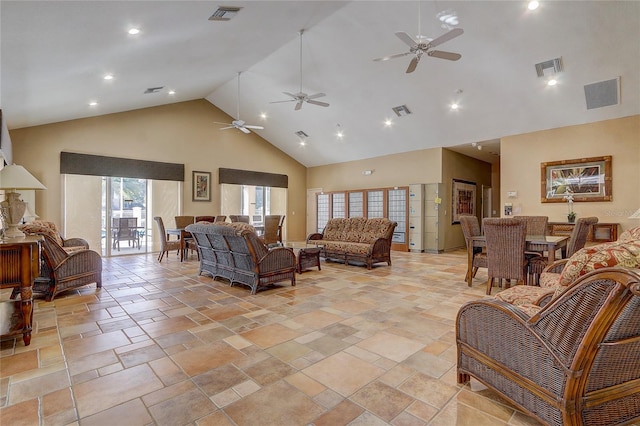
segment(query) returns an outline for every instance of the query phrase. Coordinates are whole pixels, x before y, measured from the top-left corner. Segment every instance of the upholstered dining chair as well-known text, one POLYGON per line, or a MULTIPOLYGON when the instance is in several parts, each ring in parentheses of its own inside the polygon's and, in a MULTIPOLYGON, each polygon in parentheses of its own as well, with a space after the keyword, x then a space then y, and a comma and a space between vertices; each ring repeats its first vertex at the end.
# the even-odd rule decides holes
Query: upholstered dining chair
MULTIPOLYGON (((473 215, 461 215, 459 219, 467 248, 468 251, 471 241, 471 237, 478 236, 482 234, 477 216, 473 215)), ((472 271, 468 270, 464 280, 470 283, 469 276, 470 272, 472 275, 472 279, 476 274, 479 268, 487 268, 487 256, 482 247, 475 247, 473 250, 472 271)))
MULTIPOLYGON (((598 223, 598 217, 586 217, 577 219, 576 223, 569 238, 569 240, 563 257, 568 258, 585 246, 588 236, 590 230, 593 225, 598 223)), ((542 256, 529 259, 529 274, 533 284, 539 285, 540 276, 542 272, 548 264, 546 257, 542 256)))
POLYGON ((154 217, 154 219, 158 227, 160 240, 161 245, 160 250, 158 257, 158 261, 161 262, 165 254, 172 250, 176 250, 179 254, 180 246, 180 241, 176 240, 170 241, 167 234, 162 218, 158 216, 154 217))
POLYGON ((522 220, 511 218, 484 218, 483 227, 486 240, 488 278, 486 294, 491 294, 491 290, 496 277, 499 281, 506 280, 505 288, 508 288, 512 279, 527 285, 527 272, 528 262, 525 254, 526 242, 526 223, 522 220))

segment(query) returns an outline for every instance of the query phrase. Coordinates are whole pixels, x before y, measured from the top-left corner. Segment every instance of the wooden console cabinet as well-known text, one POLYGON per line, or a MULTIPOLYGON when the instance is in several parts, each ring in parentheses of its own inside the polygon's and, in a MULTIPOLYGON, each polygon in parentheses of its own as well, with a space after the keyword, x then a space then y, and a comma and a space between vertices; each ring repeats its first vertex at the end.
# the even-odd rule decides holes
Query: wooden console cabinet
MULTIPOLYGON (((605 242, 616 241, 618 237, 618 231, 619 223, 597 223, 592 226, 587 237, 587 241, 594 242, 605 242)), ((549 222, 547 230, 548 235, 557 236, 570 236, 575 225, 574 223, 562 222, 549 222)))
POLYGON ((40 255, 40 236, 28 236, 23 238, 10 239, 0 241, 0 289, 20 287, 20 300, 10 300, 0 302, 0 337, 4 338, 22 334, 25 347, 30 344, 32 328, 33 307, 32 288, 34 280, 39 275, 40 255))

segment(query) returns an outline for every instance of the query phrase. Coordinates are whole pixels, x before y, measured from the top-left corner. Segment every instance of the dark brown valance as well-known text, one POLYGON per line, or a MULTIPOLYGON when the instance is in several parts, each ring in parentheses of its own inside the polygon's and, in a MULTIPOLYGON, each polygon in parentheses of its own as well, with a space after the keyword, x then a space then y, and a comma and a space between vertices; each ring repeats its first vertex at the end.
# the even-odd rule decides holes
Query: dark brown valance
POLYGON ((252 185, 270 187, 275 187, 288 188, 288 176, 286 175, 252 171, 241 170, 235 169, 219 168, 219 183, 246 185, 252 185))
POLYGON ((184 181, 184 172, 185 168, 184 164, 159 162, 84 154, 65 152, 61 152, 60 159, 60 174, 71 174, 101 176, 136 178, 158 180, 184 181))

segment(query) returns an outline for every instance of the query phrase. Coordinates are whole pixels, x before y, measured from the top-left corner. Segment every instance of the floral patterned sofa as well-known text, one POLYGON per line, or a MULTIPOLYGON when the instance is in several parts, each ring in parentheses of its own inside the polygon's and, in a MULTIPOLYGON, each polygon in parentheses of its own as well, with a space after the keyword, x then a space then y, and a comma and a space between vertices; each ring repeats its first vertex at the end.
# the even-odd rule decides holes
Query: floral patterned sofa
POLYGON ((579 278, 588 273, 599 269, 618 266, 629 269, 640 269, 640 226, 623 232, 617 241, 586 247, 580 250, 568 259, 559 260, 545 268, 540 278, 540 286, 514 286, 495 295, 497 299, 516 305, 530 315, 536 314, 540 309, 563 293, 575 283, 579 278))
POLYGON ((391 260, 390 256, 392 236, 397 223, 385 218, 374 218, 368 219, 359 217, 357 218, 334 218, 329 220, 322 233, 310 234, 307 239, 307 243, 317 245, 322 247, 321 255, 327 259, 338 259, 347 263, 351 261, 364 262, 369 270, 373 264, 379 262, 386 262, 391 266, 391 260))

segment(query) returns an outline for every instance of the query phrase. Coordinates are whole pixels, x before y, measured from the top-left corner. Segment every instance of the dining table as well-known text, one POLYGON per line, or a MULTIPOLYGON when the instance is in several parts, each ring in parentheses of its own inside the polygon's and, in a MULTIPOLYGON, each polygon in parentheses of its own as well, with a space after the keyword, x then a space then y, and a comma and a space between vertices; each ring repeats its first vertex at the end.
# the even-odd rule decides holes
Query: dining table
POLYGON ((169 228, 164 231, 169 235, 175 235, 179 237, 180 245, 180 259, 181 263, 184 260, 186 248, 186 244, 185 239, 192 235, 184 229, 186 228, 169 228))
MULTIPOLYGON (((556 251, 561 250, 563 254, 566 250, 569 237, 565 236, 531 235, 526 235, 526 251, 545 252, 547 253, 547 258, 549 265, 555 261, 556 251)), ((468 271, 472 271, 473 259, 473 249, 476 247, 486 247, 486 239, 485 235, 476 236, 470 237, 470 241, 467 245, 468 265, 468 271)), ((467 276, 467 283, 470 287, 472 284, 473 274, 469 273, 467 276)))

